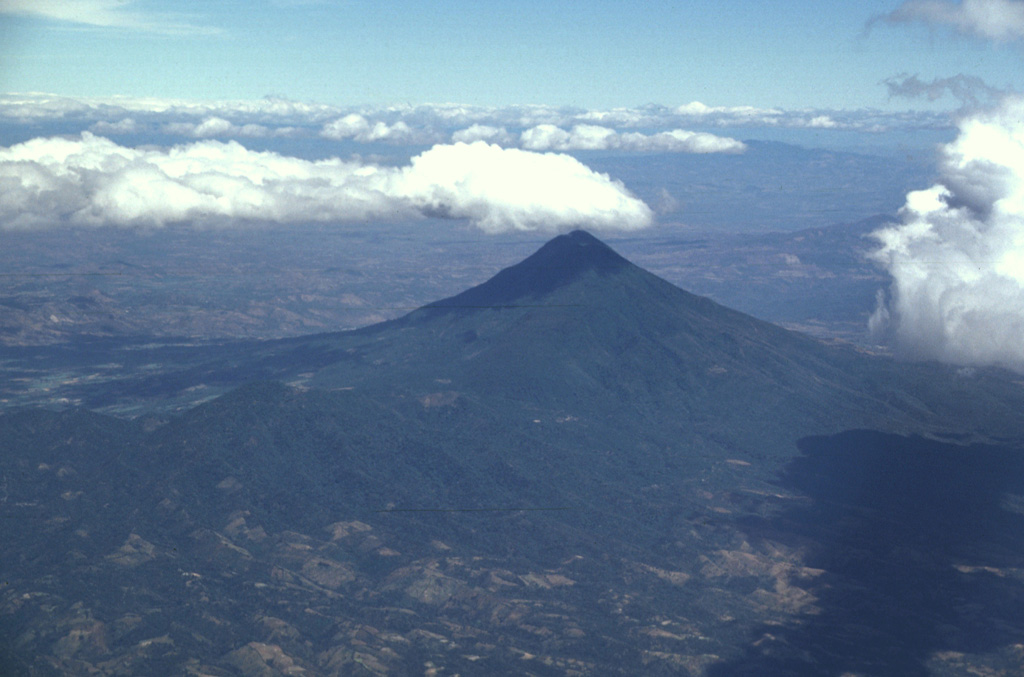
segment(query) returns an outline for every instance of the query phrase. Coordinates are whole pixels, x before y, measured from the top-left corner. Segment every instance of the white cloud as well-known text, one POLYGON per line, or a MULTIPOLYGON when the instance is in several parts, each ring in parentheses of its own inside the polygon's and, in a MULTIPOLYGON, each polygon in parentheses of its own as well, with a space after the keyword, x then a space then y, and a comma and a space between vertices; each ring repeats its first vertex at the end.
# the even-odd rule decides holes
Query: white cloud
POLYGON ((162 131, 167 134, 187 136, 198 138, 202 138, 225 135, 231 129, 233 125, 225 119, 217 117, 210 117, 198 123, 188 122, 180 122, 168 123, 162 126, 162 131))
POLYGON ((636 109, 624 108, 617 108, 610 110, 593 110, 574 116, 575 120, 585 124, 596 123, 606 126, 619 127, 636 127, 643 126, 649 119, 645 112, 636 109))
POLYGON ((567 155, 541 154, 477 142, 470 144, 439 145, 412 159, 410 166, 402 170, 399 191, 426 213, 469 219, 488 232, 511 230, 558 230, 570 227, 633 230, 651 224, 652 213, 644 203, 630 194, 621 183, 593 171, 577 160, 567 155))
POLYGON ((370 126, 366 118, 358 114, 351 114, 324 125, 321 132, 321 136, 338 140, 342 139, 351 138, 369 133, 370 126))
POLYGON ((523 148, 540 151, 557 149, 566 150, 570 148, 572 138, 570 133, 552 124, 542 124, 523 131, 520 137, 520 143, 523 148))
POLYGON ((499 127, 477 124, 475 124, 467 128, 456 131, 452 135, 452 142, 456 142, 471 143, 475 141, 486 141, 503 145, 507 145, 513 142, 513 136, 507 131, 505 127, 499 127))
POLYGON ((569 132, 553 125, 540 125, 523 131, 520 145, 529 150, 619 150, 643 152, 731 153, 743 152, 747 147, 737 139, 677 129, 653 134, 634 132, 619 133, 610 128, 594 125, 576 125, 569 132))
POLYGON ((740 153, 746 150, 746 145, 736 139, 704 133, 676 129, 668 132, 663 132, 651 135, 631 133, 621 135, 620 147, 630 150, 679 152, 696 153, 740 153))
POLYGON ((230 101, 196 101, 172 99, 128 97, 74 98, 42 93, 1 93, 0 98, 0 117, 17 122, 73 121, 80 120, 90 124, 96 121, 112 122, 128 117, 160 124, 178 122, 194 123, 205 118, 220 117, 245 124, 258 123, 269 125, 320 125, 342 113, 342 109, 334 106, 299 102, 271 97, 254 100, 230 101))
POLYGON ((875 330, 889 333, 898 346, 916 356, 972 365, 998 364, 1024 370, 1024 154, 1024 99, 1011 99, 996 110, 963 119, 958 138, 943 149, 940 182, 928 189, 910 193, 901 214, 903 222, 874 234, 883 245, 873 256, 887 267, 893 279, 888 299, 882 299, 871 323, 875 330))
POLYGON ((0 0, 0 14, 9 14, 40 17, 52 20, 82 25, 173 35, 213 35, 222 32, 214 27, 198 25, 187 20, 182 15, 166 13, 156 13, 133 9, 134 2, 130 0, 0 0))
POLYGON ((346 221, 433 216, 467 219, 488 232, 519 230, 558 231, 575 227, 632 229, 648 225, 653 217, 647 206, 606 175, 597 174, 570 156, 532 153, 483 143, 439 145, 413 158, 408 166, 397 168, 332 159, 313 162, 269 152, 250 151, 236 142, 201 141, 168 149, 128 148, 87 132, 79 138, 39 138, 0 150, 0 228, 28 228, 55 225, 94 226, 107 225, 156 227, 178 222, 239 222, 251 220, 289 223, 346 221))
POLYGON ((198 138, 202 138, 227 135, 235 126, 231 123, 223 118, 215 117, 210 117, 205 119, 193 128, 191 133, 198 138))
POLYGON ((811 128, 821 128, 826 129, 839 127, 838 123, 828 115, 818 115, 807 121, 807 126, 811 128))
POLYGON ((140 126, 134 119, 126 117, 116 122, 99 121, 90 126, 90 131, 100 134, 133 134, 137 133, 141 130, 140 126))
POLYGON ((958 3, 947 0, 907 0, 895 10, 876 19, 892 23, 920 22, 935 26, 949 27, 960 33, 997 41, 1009 41, 1024 38, 1024 3, 1019 0, 964 0, 958 3))
MULTIPOLYGON (((452 104, 434 104, 348 108, 269 97, 250 101, 195 101, 123 97, 80 99, 37 93, 0 95, 0 119, 15 124, 42 124, 60 121, 62 130, 108 132, 96 123, 114 124, 131 117, 142 131, 160 130, 190 138, 237 138, 259 136, 321 136, 338 140, 351 139, 364 143, 427 145, 447 140, 462 141, 485 140, 507 146, 517 145, 516 138, 527 130, 556 128, 578 132, 569 147, 585 143, 584 135, 609 128, 621 135, 631 133, 678 135, 678 131, 693 128, 808 128, 832 120, 828 128, 874 132, 893 129, 950 128, 949 116, 941 112, 883 112, 875 110, 782 110, 747 106, 717 107, 695 102, 675 107, 652 104, 630 109, 585 110, 544 106, 513 106, 498 108, 452 104), (231 124, 216 123, 216 118, 231 124)), ((662 137, 663 142, 677 145, 681 142, 662 137)))
POLYGON ((371 122, 361 114, 352 113, 326 124, 319 134, 324 137, 336 140, 353 139, 360 142, 367 143, 382 141, 393 143, 414 143, 422 140, 423 134, 416 135, 407 123, 400 120, 390 125, 382 121, 371 122))
POLYGON ((677 115, 686 118, 695 118, 721 126, 726 126, 756 124, 770 126, 784 125, 789 117, 786 112, 779 109, 761 108, 750 106, 738 106, 724 107, 708 106, 698 101, 693 102, 676 107, 673 112, 677 115))
MULTIPOLYGON (((160 129, 165 134, 198 138, 234 138, 282 136, 291 136, 297 131, 295 127, 283 127, 271 128, 264 125, 252 123, 237 125, 223 118, 212 116, 205 118, 199 122, 173 122, 162 125, 160 129)), ((102 129, 92 129, 97 132, 106 131, 102 129)))

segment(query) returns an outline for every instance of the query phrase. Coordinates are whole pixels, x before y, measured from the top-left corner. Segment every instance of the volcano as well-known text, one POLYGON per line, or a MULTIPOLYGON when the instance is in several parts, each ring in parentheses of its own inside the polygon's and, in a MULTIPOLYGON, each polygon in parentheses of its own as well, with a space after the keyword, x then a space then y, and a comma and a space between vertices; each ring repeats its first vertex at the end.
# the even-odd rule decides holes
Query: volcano
POLYGON ((19 411, 2 416, 4 541, 0 609, 0 663, 6 674, 539 674, 955 674, 966 669, 1016 675, 1020 668, 1024 491, 1022 389, 1013 374, 906 363, 798 335, 695 296, 633 265, 587 232, 561 235, 483 284, 388 322, 354 331, 193 352, 159 384, 147 376, 81 391, 87 402, 133 397, 140 415, 129 420, 79 409, 19 411), (225 394, 170 416, 162 404, 218 389, 225 394))

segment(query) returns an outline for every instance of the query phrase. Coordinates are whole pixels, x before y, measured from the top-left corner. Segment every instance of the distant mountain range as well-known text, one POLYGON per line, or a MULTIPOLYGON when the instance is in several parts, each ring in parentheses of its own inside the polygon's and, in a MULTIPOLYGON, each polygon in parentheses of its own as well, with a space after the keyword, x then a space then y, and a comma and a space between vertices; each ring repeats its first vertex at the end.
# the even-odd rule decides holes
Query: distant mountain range
POLYGON ((280 340, 164 350, 165 363, 140 365, 129 377, 80 384, 77 395, 86 406, 133 413, 124 419, 82 409, 16 411, 0 417, 0 502, 5 546, 0 553, 0 667, 5 674, 386 675, 533 675, 1018 674, 1024 667, 1024 420, 1024 388, 1013 373, 898 362, 844 345, 821 343, 695 296, 635 266, 588 233, 579 231, 558 237, 482 284, 393 320, 354 331, 280 340))

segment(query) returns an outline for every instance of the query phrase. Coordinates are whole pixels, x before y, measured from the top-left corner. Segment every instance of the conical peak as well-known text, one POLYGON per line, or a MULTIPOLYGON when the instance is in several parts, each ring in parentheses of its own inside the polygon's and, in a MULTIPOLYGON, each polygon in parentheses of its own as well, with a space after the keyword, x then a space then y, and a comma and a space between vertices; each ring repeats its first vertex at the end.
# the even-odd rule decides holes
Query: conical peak
POLYGON ((582 230, 577 230, 570 233, 558 236, 549 241, 536 252, 518 264, 501 272, 514 271, 527 282, 536 286, 538 291, 548 291, 589 271, 608 274, 621 269, 633 267, 633 265, 600 240, 582 230))
POLYGON ((579 229, 557 236, 546 244, 552 245, 558 243, 569 243, 578 246, 598 245, 607 248, 605 244, 585 230, 579 229))
POLYGON ((538 251, 521 262, 503 270, 486 282, 450 299, 433 304, 434 308, 458 305, 500 305, 514 302, 518 299, 539 297, 573 281, 591 271, 605 276, 634 266, 602 242, 585 231, 578 230, 554 238, 541 247, 538 251))
POLYGON ((630 266, 629 262, 618 254, 607 245, 586 231, 578 230, 553 238, 532 256, 523 261, 524 264, 581 271, 590 269, 597 270, 610 270, 623 266, 630 266))

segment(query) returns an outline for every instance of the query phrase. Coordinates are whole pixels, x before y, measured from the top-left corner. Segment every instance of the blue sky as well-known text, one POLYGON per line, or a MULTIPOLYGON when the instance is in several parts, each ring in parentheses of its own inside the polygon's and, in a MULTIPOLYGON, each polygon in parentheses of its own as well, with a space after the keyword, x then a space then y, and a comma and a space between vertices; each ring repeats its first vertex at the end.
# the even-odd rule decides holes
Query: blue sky
MULTIPOLYGON (((0 0, 0 91, 99 97, 117 95, 184 98, 197 100, 254 99, 268 95, 334 104, 457 102, 493 106, 529 103, 595 108, 659 103, 672 106, 696 100, 712 105, 799 108, 922 108, 926 102, 890 101, 881 80, 906 71, 927 80, 964 73, 977 76, 993 86, 1024 89, 1018 44, 956 36, 941 26, 877 24, 865 35, 866 22, 900 8, 899 2, 879 1, 827 3, 804 1, 635 2, 422 2, 304 1, 300 0, 179 2, 96 0, 0 0)), ((953 107, 951 99, 936 105, 953 107)))

